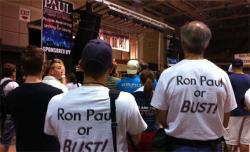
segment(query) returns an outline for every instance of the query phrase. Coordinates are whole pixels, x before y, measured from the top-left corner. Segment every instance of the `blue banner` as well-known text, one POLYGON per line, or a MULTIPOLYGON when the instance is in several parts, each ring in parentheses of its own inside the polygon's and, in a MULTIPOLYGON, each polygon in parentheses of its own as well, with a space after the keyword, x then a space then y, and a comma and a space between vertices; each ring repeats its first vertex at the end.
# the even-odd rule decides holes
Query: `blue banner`
POLYGON ((73 5, 70 3, 60 0, 43 0, 43 18, 42 39, 42 48, 46 53, 70 55, 71 53, 72 43, 73 21, 72 13, 73 9, 73 5))

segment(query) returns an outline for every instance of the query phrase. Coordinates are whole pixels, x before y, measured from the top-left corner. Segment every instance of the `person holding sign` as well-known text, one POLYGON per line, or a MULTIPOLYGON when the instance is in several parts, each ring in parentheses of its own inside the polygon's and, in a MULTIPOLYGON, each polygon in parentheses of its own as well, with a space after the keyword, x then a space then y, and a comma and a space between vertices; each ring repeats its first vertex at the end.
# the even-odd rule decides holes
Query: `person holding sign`
MULTIPOLYGON (((61 95, 56 96, 52 98, 48 106, 45 123, 44 132, 47 134, 56 136, 60 143, 61 151, 100 151, 109 152, 114 151, 111 124, 110 103, 109 90, 105 85, 107 77, 112 67, 112 49, 110 45, 104 41, 95 39, 96 40, 91 40, 87 43, 82 52, 82 56, 80 65, 84 72, 84 81, 82 86, 61 95)), ((115 102, 116 108, 116 117, 117 125, 116 129, 117 137, 117 151, 128 151, 127 138, 127 133, 131 135, 133 141, 135 145, 139 142, 141 134, 147 127, 140 113, 134 97, 130 94, 125 92, 120 92, 120 94, 115 102)))
POLYGON ((158 109, 157 119, 160 125, 162 126, 167 137, 166 144, 168 151, 182 152, 183 151, 204 151, 208 152, 213 151, 221 151, 220 145, 224 130, 228 123, 229 115, 230 111, 236 108, 236 103, 233 90, 227 73, 208 60, 203 57, 204 51, 208 46, 211 36, 211 32, 208 26, 202 22, 198 21, 192 21, 182 26, 180 33, 182 47, 184 52, 185 59, 171 67, 163 71, 161 75, 152 98, 151 105, 158 109))

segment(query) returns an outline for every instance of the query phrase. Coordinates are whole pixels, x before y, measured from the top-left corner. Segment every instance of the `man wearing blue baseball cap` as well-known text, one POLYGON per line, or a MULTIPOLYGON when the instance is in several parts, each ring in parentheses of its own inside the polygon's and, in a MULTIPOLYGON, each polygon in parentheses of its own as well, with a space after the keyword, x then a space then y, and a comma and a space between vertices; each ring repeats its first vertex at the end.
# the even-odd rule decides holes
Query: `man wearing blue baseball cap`
POLYGON ((117 149, 115 150, 113 142, 111 127, 111 122, 109 89, 105 86, 107 77, 112 67, 112 49, 109 44, 102 40, 95 39, 88 42, 82 52, 82 56, 80 65, 84 72, 84 79, 83 86, 64 94, 54 97, 49 104, 46 116, 46 121, 44 130, 47 134, 56 136, 60 142, 61 151, 104 151, 108 152, 115 151, 128 151, 127 141, 126 137, 127 133, 131 135, 132 139, 135 144, 139 142, 141 133, 147 128, 147 126, 140 114, 138 107, 134 98, 130 93, 121 92, 115 102, 116 108, 116 119, 117 125, 116 130, 117 136, 116 134, 117 149))

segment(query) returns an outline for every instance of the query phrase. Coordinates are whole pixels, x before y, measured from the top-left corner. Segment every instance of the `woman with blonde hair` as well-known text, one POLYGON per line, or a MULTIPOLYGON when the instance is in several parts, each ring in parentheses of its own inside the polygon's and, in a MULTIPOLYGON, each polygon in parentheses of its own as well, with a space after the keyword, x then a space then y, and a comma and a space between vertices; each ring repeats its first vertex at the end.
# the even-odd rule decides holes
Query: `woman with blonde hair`
POLYGON ((46 70, 44 74, 43 82, 50 85, 60 89, 64 92, 67 92, 68 90, 68 88, 66 86, 65 69, 65 67, 63 61, 60 59, 54 58, 56 59, 50 60, 48 61, 46 70))

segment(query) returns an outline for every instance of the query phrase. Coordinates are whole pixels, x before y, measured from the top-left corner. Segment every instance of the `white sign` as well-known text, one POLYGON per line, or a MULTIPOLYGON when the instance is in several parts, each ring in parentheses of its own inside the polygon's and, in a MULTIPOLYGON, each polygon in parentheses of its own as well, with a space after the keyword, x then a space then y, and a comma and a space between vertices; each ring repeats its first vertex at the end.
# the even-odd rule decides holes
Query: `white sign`
POLYGON ((250 66, 250 53, 243 53, 241 54, 234 54, 234 58, 236 59, 240 59, 243 60, 244 66, 250 66))
POLYGON ((27 22, 30 22, 30 10, 28 9, 23 8, 19 8, 19 20, 27 22))
POLYGON ((120 36, 122 35, 117 36, 113 33, 112 35, 111 33, 109 34, 104 32, 100 32, 99 34, 99 38, 107 42, 111 45, 112 49, 114 49, 122 51, 129 52, 129 38, 125 36, 120 36))

